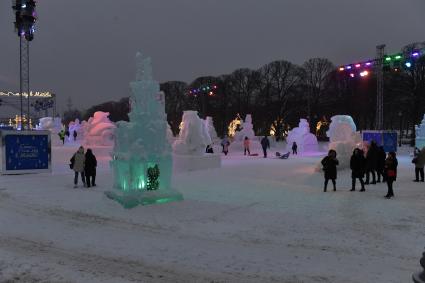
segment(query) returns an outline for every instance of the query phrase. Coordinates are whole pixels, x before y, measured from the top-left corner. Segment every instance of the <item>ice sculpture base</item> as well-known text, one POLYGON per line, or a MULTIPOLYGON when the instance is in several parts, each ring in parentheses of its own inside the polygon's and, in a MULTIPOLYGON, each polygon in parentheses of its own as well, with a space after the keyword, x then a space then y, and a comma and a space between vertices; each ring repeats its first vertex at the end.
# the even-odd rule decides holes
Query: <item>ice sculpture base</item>
POLYGON ((159 204, 183 200, 183 195, 177 191, 173 190, 160 190, 150 191, 145 190, 138 192, 126 193, 119 191, 108 191, 104 193, 108 198, 116 201, 120 204, 127 209, 133 208, 139 205, 159 204))
MULTIPOLYGON (((250 151, 251 153, 255 153, 262 154, 262 148, 261 144, 257 139, 259 138, 255 138, 255 139, 250 141, 250 151)), ((239 152, 243 152, 244 150, 243 140, 242 142, 239 141, 235 141, 231 143, 229 147, 229 151, 230 153, 239 152)))
POLYGON ((425 147, 425 137, 417 137, 415 141, 415 146, 420 149, 423 149, 421 148, 425 147))
POLYGON ((175 173, 193 171, 210 169, 219 168, 221 167, 221 156, 217 154, 205 154, 197 156, 198 155, 183 155, 173 154, 173 170, 175 173))

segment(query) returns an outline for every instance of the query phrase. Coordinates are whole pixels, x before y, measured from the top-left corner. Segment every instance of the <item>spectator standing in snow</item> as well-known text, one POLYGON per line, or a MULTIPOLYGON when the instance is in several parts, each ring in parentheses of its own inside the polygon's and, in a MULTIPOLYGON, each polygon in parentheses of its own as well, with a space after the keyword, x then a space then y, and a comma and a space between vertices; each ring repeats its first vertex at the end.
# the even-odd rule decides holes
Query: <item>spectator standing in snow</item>
POLYGON ((336 155, 337 155, 336 151, 331 149, 326 157, 322 159, 321 163, 323 166, 325 180, 324 187, 324 192, 328 191, 327 190, 328 181, 331 180, 333 184, 333 190, 336 191, 337 168, 336 166, 339 165, 339 161, 336 159, 336 155))
POLYGON ((297 147, 298 147, 296 142, 294 140, 292 147, 292 153, 293 155, 297 155, 297 147))
POLYGON ((356 178, 357 179, 359 179, 361 186, 361 190, 359 191, 365 191, 364 183, 363 179, 364 175, 365 161, 365 156, 364 158, 363 153, 359 148, 354 149, 354 150, 350 160, 350 168, 352 171, 352 189, 349 191, 355 191, 356 178))
POLYGON ((73 134, 74 141, 76 141, 77 137, 77 135, 78 135, 76 131, 74 129, 73 134))
POLYGON ((62 130, 58 133, 58 135, 60 139, 63 143, 64 146, 65 138, 65 132, 66 131, 62 130))
POLYGON ((378 149, 375 141, 371 141, 371 143, 368 150, 366 154, 366 181, 365 183, 366 185, 370 184, 369 179, 371 173, 372 175, 372 180, 371 184, 376 184, 376 173, 375 175, 377 165, 378 157, 377 158, 378 153, 378 149))
POLYGON ((97 162, 96 158, 91 149, 87 149, 85 156, 85 163, 84 170, 86 181, 86 183, 87 187, 96 186, 95 179, 96 181, 96 172, 97 162))
POLYGON ((226 155, 228 154, 228 150, 230 143, 227 137, 228 136, 224 136, 224 137, 221 143, 222 147, 222 152, 226 155))
POLYGON ((389 198, 394 197, 393 186, 393 182, 396 181, 397 173, 398 160, 397 160, 395 152, 390 152, 388 155, 387 159, 385 161, 385 170, 387 183, 388 191, 386 196, 385 197, 389 199, 389 198))
POLYGON ((381 175, 382 177, 382 182, 383 182, 387 181, 385 179, 384 168, 386 157, 386 153, 383 146, 381 146, 378 148, 377 157, 377 169, 376 167, 377 175, 377 183, 380 183, 381 181, 381 175))
POLYGON ((80 173, 82 181, 84 187, 86 186, 85 181, 85 172, 84 174, 85 166, 85 160, 84 149, 81 145, 78 150, 72 157, 70 161, 71 163, 71 167, 74 171, 74 188, 77 188, 78 180, 78 176, 80 173))
POLYGON ((267 149, 271 148, 270 147, 270 143, 267 137, 268 136, 264 136, 261 141, 262 148, 263 150, 264 158, 267 158, 267 149))
POLYGON ((250 154, 250 141, 248 137, 246 136, 244 139, 243 146, 244 144, 244 155, 246 155, 247 151, 249 156, 250 154))
POLYGON ((414 182, 420 182, 418 181, 424 182, 424 176, 425 156, 425 147, 423 147, 422 150, 419 151, 413 159, 412 162, 413 163, 415 164, 415 178, 414 182))

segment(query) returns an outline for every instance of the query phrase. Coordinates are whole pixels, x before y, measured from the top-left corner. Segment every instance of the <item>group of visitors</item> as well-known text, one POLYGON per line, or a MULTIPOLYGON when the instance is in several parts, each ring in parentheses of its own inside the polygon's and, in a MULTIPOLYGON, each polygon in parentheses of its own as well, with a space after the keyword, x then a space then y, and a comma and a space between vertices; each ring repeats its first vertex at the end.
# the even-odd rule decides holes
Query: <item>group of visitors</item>
MULTIPOLYGON (((385 196, 386 198, 390 198, 394 197, 393 183, 397 180, 397 173, 398 161, 395 152, 390 152, 386 154, 382 146, 378 147, 376 142, 372 141, 365 155, 363 150, 358 148, 354 149, 353 153, 350 160, 350 164, 352 183, 352 187, 350 191, 355 191, 356 187, 356 180, 360 180, 361 192, 365 192, 365 186, 370 184, 374 185, 381 182, 381 176, 382 178, 382 182, 386 182, 388 190, 385 196), (366 181, 362 180, 366 174, 366 181), (370 176, 372 176, 372 180, 370 183, 370 176)), ((324 184, 324 192, 326 192, 329 179, 332 182, 334 191, 336 191, 337 167, 339 163, 338 159, 336 158, 337 154, 335 150, 329 150, 328 155, 322 159, 321 163, 323 167, 325 181, 324 184)), ((415 182, 424 182, 425 148, 425 147, 421 150, 416 150, 415 155, 412 161, 415 165, 415 182)))
POLYGON ((78 150, 72 157, 70 160, 70 167, 74 172, 74 188, 78 188, 78 178, 80 174, 82 182, 84 187, 96 186, 96 172, 97 162, 96 158, 91 149, 87 149, 84 153, 84 147, 80 146, 78 150))
MULTIPOLYGON (((66 136, 69 140, 70 134, 70 133, 68 129, 64 130, 61 130, 58 134, 59 137, 63 144, 65 143, 65 138, 66 136)), ((77 135, 78 137, 77 131, 74 130, 73 133, 73 135, 74 143, 77 139, 77 135)))

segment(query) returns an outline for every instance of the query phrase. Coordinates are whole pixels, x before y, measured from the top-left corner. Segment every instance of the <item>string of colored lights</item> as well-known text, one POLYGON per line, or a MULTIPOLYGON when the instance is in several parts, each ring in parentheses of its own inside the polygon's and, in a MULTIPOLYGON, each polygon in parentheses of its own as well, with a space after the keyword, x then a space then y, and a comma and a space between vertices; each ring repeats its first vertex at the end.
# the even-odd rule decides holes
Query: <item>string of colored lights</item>
MULTIPOLYGON (((392 55, 388 55, 384 57, 384 67, 389 67, 392 63, 394 71, 398 71, 401 67, 403 62, 405 68, 411 68, 413 65, 415 60, 419 58, 425 54, 425 49, 417 50, 413 51, 410 55, 406 56, 400 53, 392 55)), ((379 63, 379 59, 375 59, 362 62, 354 63, 338 67, 339 72, 345 72, 352 78, 359 77, 357 76, 363 77, 367 77, 372 71, 374 66, 379 63)))
POLYGON ((197 88, 194 88, 189 90, 188 94, 191 95, 197 96, 199 94, 208 94, 209 96, 213 96, 215 95, 214 91, 218 89, 217 85, 203 85, 197 88))

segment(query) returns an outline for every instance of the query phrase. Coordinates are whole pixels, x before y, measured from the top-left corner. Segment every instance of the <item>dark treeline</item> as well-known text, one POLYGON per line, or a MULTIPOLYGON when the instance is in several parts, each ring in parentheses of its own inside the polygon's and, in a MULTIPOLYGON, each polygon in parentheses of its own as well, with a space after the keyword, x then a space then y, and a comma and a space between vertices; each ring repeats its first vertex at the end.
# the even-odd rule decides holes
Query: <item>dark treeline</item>
MULTIPOLYGON (((254 126, 257 135, 268 133, 273 122, 279 130, 282 122, 293 127, 297 125, 300 118, 307 118, 313 131, 317 122, 324 117, 328 120, 332 115, 343 114, 351 115, 360 129, 373 129, 376 111, 376 78, 373 71, 366 77, 358 77, 350 78, 346 72, 340 72, 335 65, 326 58, 314 58, 308 60, 301 66, 282 60, 269 63, 256 70, 246 68, 238 69, 232 73, 219 76, 199 77, 189 84, 178 81, 170 81, 161 84, 161 90, 165 92, 166 102, 165 106, 169 124, 174 134, 178 133, 183 110, 198 110, 201 117, 212 116, 218 134, 223 136, 229 124, 239 114, 243 117, 247 114, 252 114, 254 126), (213 97, 206 92, 197 95, 189 94, 189 91, 207 85, 217 85, 213 97)), ((399 129, 401 122, 403 130, 412 129, 419 123, 425 111, 425 56, 415 60, 411 68, 403 68, 404 64, 396 72, 393 68, 385 70, 384 75, 385 86, 384 95, 384 125, 386 129, 399 129)), ((111 112, 111 121, 128 120, 128 97, 118 102, 109 102, 89 108, 83 117, 88 119, 96 110, 111 112)), ((425 43, 410 44, 402 49, 403 54, 411 54, 412 50, 424 48, 425 43)))

